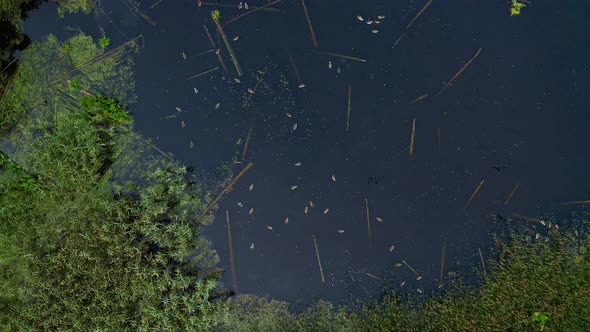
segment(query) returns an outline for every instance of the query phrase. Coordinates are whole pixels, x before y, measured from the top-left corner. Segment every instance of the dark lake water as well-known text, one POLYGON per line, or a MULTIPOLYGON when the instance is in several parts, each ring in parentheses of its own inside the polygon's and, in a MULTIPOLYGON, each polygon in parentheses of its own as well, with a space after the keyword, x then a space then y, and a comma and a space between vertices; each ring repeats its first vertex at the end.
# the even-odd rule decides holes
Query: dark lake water
MULTIPOLYGON (((156 23, 155 27, 128 8, 126 0, 103 1, 105 15, 93 16, 74 15, 58 20, 54 4, 45 4, 29 18, 24 29, 35 42, 51 32, 65 39, 77 28, 99 38, 101 27, 116 45, 141 34, 146 42, 136 58, 136 92, 139 102, 132 106, 138 132, 153 139, 162 150, 171 152, 185 165, 211 170, 236 156, 240 162, 248 130, 253 129, 244 163, 234 165, 236 175, 250 160, 255 164, 221 202, 216 222, 205 230, 229 272, 229 255, 224 211, 229 210, 232 225, 238 292, 261 294, 298 303, 320 298, 341 301, 378 294, 381 288, 406 282, 405 289, 434 289, 438 283, 442 243, 446 241, 446 271, 458 271, 470 279, 480 270, 478 248, 489 256, 492 232, 498 225, 496 214, 509 217, 514 213, 559 221, 573 211, 559 202, 587 199, 590 161, 590 42, 590 11, 583 1, 532 0, 517 18, 508 15, 508 1, 433 1, 394 49, 392 45, 427 1, 306 1, 320 51, 339 53, 365 59, 366 63, 319 54, 313 45, 301 1, 289 0, 274 5, 280 12, 255 12, 223 27, 233 47, 244 74, 235 82, 236 73, 223 43, 218 42, 210 12, 214 7, 187 0, 140 1, 141 7, 156 23), (197 55, 212 48, 202 26, 206 25, 219 47, 230 74, 219 70, 189 81, 188 77, 220 65, 214 52, 197 55), (441 95, 439 91, 481 47, 481 53, 441 95), (316 236, 325 277, 322 284, 312 236, 316 236), (393 267, 404 259, 424 277, 419 282, 407 266, 393 267), (351 87, 350 131, 346 131, 349 83, 351 87), (244 104, 265 69, 266 73, 246 108, 244 104), (484 183, 467 208, 465 203, 483 179, 484 183), (411 159, 409 149, 414 118, 415 140, 411 159), (368 236, 366 201, 370 210, 371 241, 368 236), (427 98, 409 105, 412 100, 426 93, 427 98), (518 183, 518 188, 506 205, 507 197, 518 183)), ((222 22, 247 11, 221 7, 222 22)), ((264 5, 267 1, 248 1, 249 7, 264 5)), ((224 281, 231 286, 231 273, 226 273, 224 281)), ((236 6, 239 1, 223 1, 236 6)))

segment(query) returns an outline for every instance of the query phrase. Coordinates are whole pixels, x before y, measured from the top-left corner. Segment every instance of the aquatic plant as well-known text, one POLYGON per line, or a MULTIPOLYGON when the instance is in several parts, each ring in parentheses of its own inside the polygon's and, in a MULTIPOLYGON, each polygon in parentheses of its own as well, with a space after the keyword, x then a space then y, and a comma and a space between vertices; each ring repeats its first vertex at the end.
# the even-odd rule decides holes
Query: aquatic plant
POLYGON ((97 4, 97 0, 60 0, 56 2, 58 2, 59 6, 57 10, 59 17, 63 18, 67 14, 71 14, 81 12, 85 14, 89 14, 96 8, 97 4))
MULTIPOLYGON (((12 77, 8 78, 4 73, 0 73, 0 81, 8 81, 6 85, 1 85, 0 114, 0 134, 12 130, 25 120, 31 111, 35 112, 35 116, 52 114, 46 101, 53 99, 51 94, 59 92, 55 89, 69 88, 68 80, 77 79, 80 86, 93 92, 98 92, 114 98, 123 104, 127 105, 135 101, 135 97, 133 93, 134 85, 132 66, 133 62, 126 50, 118 48, 111 51, 108 56, 104 56, 105 50, 99 47, 91 37, 81 33, 72 37, 64 42, 60 42, 54 35, 49 35, 46 40, 33 44, 23 51, 21 61, 15 72, 11 72, 12 77), (73 71, 77 73, 75 77, 71 77, 73 71)), ((134 46, 129 43, 129 49, 134 50, 134 46)), ((59 106, 59 103, 53 105, 59 106)))
MULTIPOLYGON (((123 103, 128 104, 134 102, 135 97, 132 91, 134 88, 133 71, 130 69, 133 64, 133 60, 121 46, 113 49, 108 52, 109 56, 105 56, 105 49, 95 42, 91 36, 81 33, 74 36, 66 41, 72 50, 69 54, 71 59, 71 64, 83 73, 80 77, 81 85, 92 91, 98 91, 105 95, 111 96, 123 103), (95 60, 100 58, 100 62, 95 60)), ((52 46, 53 42, 58 43, 55 37, 50 37, 52 46)), ((129 51, 137 47, 128 43, 129 51)), ((56 50, 55 56, 62 56, 61 52, 56 50)), ((53 50, 48 50, 45 52, 53 52, 53 50)))
POLYGON ((109 46, 110 46, 111 42, 110 38, 104 36, 99 39, 100 48, 105 49, 109 46))
POLYGON ((547 314, 538 312, 534 312, 532 319, 532 321, 538 323, 538 326, 540 331, 544 331, 546 323, 549 319, 549 317, 547 314))
POLYGON ((518 0, 511 0, 511 4, 510 13, 511 16, 520 15, 521 11, 522 8, 526 7, 525 3, 521 2, 518 0))
POLYGON ((78 91, 80 87, 80 82, 78 78, 75 78, 71 80, 69 84, 69 88, 71 93, 74 93, 78 91))
POLYGON ((122 125, 131 123, 132 119, 128 112, 113 98, 109 98, 99 94, 92 96, 85 96, 80 99, 82 107, 91 112, 100 116, 101 120, 112 125, 122 125))
POLYGON ((221 16, 221 14, 219 10, 213 10, 211 13, 211 15, 212 19, 216 22, 220 20, 221 16))

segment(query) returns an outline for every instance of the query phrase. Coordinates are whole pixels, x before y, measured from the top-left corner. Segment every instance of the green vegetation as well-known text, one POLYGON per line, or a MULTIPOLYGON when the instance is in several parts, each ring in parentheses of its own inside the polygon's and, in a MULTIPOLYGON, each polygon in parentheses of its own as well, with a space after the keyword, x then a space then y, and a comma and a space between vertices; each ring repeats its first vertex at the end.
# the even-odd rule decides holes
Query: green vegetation
POLYGON ((97 0, 59 0, 57 1, 60 5, 58 8, 58 15, 62 18, 65 14, 69 14, 81 12, 85 14, 89 14, 96 8, 97 4, 97 0))
POLYGON ((498 241, 499 257, 490 263, 491 274, 484 278, 483 284, 477 287, 466 286, 455 277, 445 293, 440 295, 433 294, 422 302, 408 301, 391 294, 378 303, 365 304, 360 312, 346 307, 338 307, 326 302, 320 302, 298 314, 290 312, 287 303, 275 301, 270 302, 256 297, 239 297, 233 302, 228 322, 222 330, 231 331, 498 331, 532 331, 536 330, 587 331, 590 327, 590 253, 590 235, 578 237, 571 233, 552 231, 548 242, 531 240, 528 236, 513 235, 512 241, 498 241))
POLYGON ((0 0, 0 67, 4 67, 14 51, 24 41, 25 37, 23 31, 22 17, 26 14, 21 10, 31 2, 31 0, 0 0))
POLYGON ((100 48, 105 49, 110 46, 111 42, 110 38, 104 36, 99 39, 100 48))
POLYGON ((534 312, 533 316, 532 321, 538 323, 538 326, 540 331, 544 331, 546 323, 549 319, 548 315, 544 313, 534 312))
POLYGON ((526 7, 525 3, 522 2, 518 0, 511 0, 511 4, 510 13, 511 16, 520 15, 521 11, 522 8, 526 7))
POLYGON ((136 49, 132 42, 105 53, 104 49, 98 47, 91 37, 80 33, 64 43, 59 42, 55 36, 51 35, 42 43, 36 43, 32 45, 23 52, 23 61, 18 68, 0 101, 0 134, 8 132, 24 122, 28 117, 40 114, 50 114, 55 111, 50 108, 54 99, 59 98, 58 102, 64 98, 64 88, 72 93, 81 87, 92 87, 92 93, 99 93, 127 103, 135 102, 133 73, 132 69, 133 61, 130 56, 136 49))
POLYGON ((74 78, 76 79, 71 80, 69 84, 70 92, 73 93, 77 92, 80 88, 80 83, 78 78, 74 78))
POLYGON ((217 22, 218 21, 220 20, 221 16, 221 14, 219 10, 214 10, 211 12, 211 16, 213 20, 217 22))
POLYGON ((229 304, 224 294, 217 291, 218 258, 207 240, 200 236, 200 226, 212 222, 211 216, 195 222, 196 218, 211 200, 203 181, 194 181, 189 171, 172 161, 147 155, 145 144, 122 124, 131 124, 131 117, 117 100, 126 100, 101 94, 106 91, 112 96, 131 96, 130 85, 117 75, 124 72, 131 78, 131 70, 122 53, 115 57, 105 56, 90 37, 81 34, 67 41, 68 49, 53 36, 25 50, 23 62, 1 102, 14 108, 2 108, 2 114, 20 114, 19 125, 3 136, 22 148, 14 154, 0 154, 0 303, 0 325, 3 331, 50 330, 109 330, 113 331, 162 330, 203 330, 225 321, 229 304), (119 179, 130 167, 135 180, 119 179))
POLYGON ((31 0, 0 0, 0 18, 9 21, 15 25, 22 26, 21 16, 22 14, 22 7, 27 4, 31 0))
POLYGON ((86 96, 81 98, 81 104, 84 109, 99 116, 101 121, 111 125, 118 125, 129 124, 132 122, 132 118, 120 104, 112 98, 108 98, 99 94, 94 96, 86 96))
POLYGON ((27 148, 31 167, 36 170, 38 179, 26 187, 15 177, 0 187, 2 193, 0 217, 3 222, 0 233, 0 241, 5 255, 0 263, 0 299, 1 325, 13 330, 43 329, 48 330, 184 330, 190 327, 208 327, 222 320, 228 302, 211 299, 216 283, 214 273, 207 272, 217 260, 207 241, 199 236, 193 217, 204 202, 185 182, 186 170, 161 163, 157 171, 147 174, 145 185, 134 189, 134 194, 115 195, 98 186, 103 168, 117 146, 107 138, 114 132, 91 124, 84 116, 65 115, 59 120, 60 128, 44 135, 43 139, 27 148))
MULTIPOLYGON (((16 68, 16 61, 13 56, 15 50, 24 48, 27 42, 26 37, 23 32, 22 18, 25 14, 22 9, 29 3, 29 0, 0 0, 0 99, 4 95, 6 86, 10 83, 16 68)), ((9 113, 6 118, 0 113, 0 134, 3 126, 15 122, 9 113)))

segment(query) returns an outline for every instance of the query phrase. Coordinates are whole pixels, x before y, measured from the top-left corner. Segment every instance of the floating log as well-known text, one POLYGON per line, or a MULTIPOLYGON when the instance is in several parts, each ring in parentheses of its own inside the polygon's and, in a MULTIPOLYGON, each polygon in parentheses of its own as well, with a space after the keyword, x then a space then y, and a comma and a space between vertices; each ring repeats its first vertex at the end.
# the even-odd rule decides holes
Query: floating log
POLYGON ((257 89, 257 88, 262 81, 265 74, 266 74, 267 70, 266 67, 265 69, 261 76, 258 80, 253 90, 252 89, 252 93, 250 93, 246 101, 244 102, 243 107, 244 108, 246 107, 252 97, 255 93, 257 89))
POLYGON ((366 272, 366 274, 370 277, 378 280, 382 280, 382 279, 370 273, 366 272))
POLYGON ((406 27, 406 30, 410 28, 413 24, 422 14, 430 5, 432 2, 432 0, 429 0, 423 7, 415 16, 406 27))
POLYGON ((508 196, 504 203, 504 205, 507 205, 510 200, 518 188, 519 187, 519 183, 517 183, 512 190, 508 196))
POLYGON ((265 9, 282 1, 283 0, 276 0, 274 1, 269 3, 263 6, 257 7, 256 8, 252 7, 254 9, 236 17, 225 22, 224 25, 226 25, 235 21, 243 17, 258 11, 265 9))
POLYGON ((399 43, 405 36, 407 31, 404 31, 398 38, 395 42, 393 46, 392 45, 392 49, 396 47, 399 43))
MULTIPOLYGON (((201 2, 201 5, 210 6, 220 7, 225 8, 234 8, 239 9, 239 5, 233 4, 211 3, 213 2, 201 2)), ((258 10, 270 12, 280 12, 280 9, 272 8, 267 8, 267 6, 266 5, 262 7, 257 6, 249 5, 249 8, 251 8, 254 10, 258 10)))
POLYGON ((482 49, 483 48, 479 48, 475 55, 468 61, 464 64, 462 68, 447 82, 445 83, 441 89, 437 94, 438 95, 445 91, 448 87, 452 86, 453 83, 468 66, 477 58, 480 53, 482 49))
POLYGON ((437 131, 438 143, 438 151, 440 154, 441 142, 441 128, 439 127, 437 131))
POLYGON ((149 16, 140 10, 138 6, 133 3, 129 0, 121 0, 128 8, 132 13, 136 13, 137 14, 147 21, 147 22, 153 26, 156 26, 156 22, 149 16))
POLYGON ((411 158, 413 154, 414 148, 415 136, 416 128, 415 123, 416 125, 416 118, 413 119, 412 128, 411 137, 409 149, 409 157, 411 158))
POLYGON ((242 155, 242 159, 244 162, 246 154, 249 144, 251 136, 253 129, 254 128, 250 128, 248 132, 248 133, 244 147, 242 155))
POLYGON ((233 244, 231 229, 231 226, 229 216, 229 210, 226 209, 226 219, 227 225, 228 239, 230 258, 230 265, 232 277, 232 283, 234 292, 237 292, 237 283, 235 265, 234 259, 233 244))
POLYGON ((197 78, 203 76, 219 69, 219 67, 214 67, 214 68, 207 70, 198 74, 192 76, 186 79, 187 80, 189 80, 197 78))
POLYGON ((211 53, 216 51, 216 49, 209 49, 211 50, 204 51, 200 53, 196 54, 196 57, 206 54, 211 53))
POLYGON ((482 266, 484 274, 485 276, 487 273, 485 265, 485 262, 483 257, 482 252, 480 248, 478 248, 479 254, 481 261, 482 266))
POLYGON ((560 205, 571 205, 586 204, 590 204, 590 200, 585 200, 581 201, 572 201, 560 203, 560 205))
POLYGON ((304 11, 308 24, 308 25, 313 43, 315 48, 318 49, 318 45, 313 27, 310 19, 306 5, 304 0, 301 0, 301 1, 304 11))
MULTIPOLYGON (((221 52, 216 52, 217 57, 226 75, 229 75, 229 72, 225 63, 220 53, 221 52)), ((210 42, 212 46, 215 50, 219 50, 207 28, 204 24, 203 27, 210 42)))
POLYGON ((535 222, 540 224, 545 225, 545 221, 541 219, 534 217, 533 217, 522 215, 518 213, 512 213, 512 215, 513 217, 523 219, 530 222, 535 222))
POLYGON ((317 241, 315 235, 312 235, 314 243, 316 254, 317 259, 320 272, 322 281, 322 283, 325 283, 325 280, 323 270, 321 263, 319 251, 317 241))
POLYGON ((424 94, 418 97, 410 102, 409 103, 410 105, 420 101, 428 97, 428 93, 424 94))
POLYGON ((420 276, 417 271, 404 260, 402 258, 402 263, 405 265, 418 277, 420 276))
POLYGON ((163 0, 159 0, 153 4, 148 8, 151 9, 152 9, 161 3, 163 0))
POLYGON ((395 42, 392 48, 395 48, 399 43, 405 36, 409 29, 414 23, 430 5, 432 2, 432 0, 429 0, 423 7, 414 17, 406 27, 400 36, 395 42))
POLYGON ((321 51, 320 54, 324 55, 337 57, 361 62, 367 62, 367 60, 361 58, 345 55, 337 53, 327 52, 321 51))
POLYGON ((349 131, 350 123, 351 103, 351 92, 352 88, 351 83, 349 83, 348 90, 348 97, 347 116, 346 125, 346 129, 347 133, 349 131))
POLYGON ((216 25, 217 29, 221 36, 224 42, 229 53, 238 75, 238 76, 242 76, 242 70, 238 62, 230 42, 226 35, 220 22, 220 18, 218 17, 216 18, 214 14, 214 18, 213 20, 216 25))
POLYGON ((368 203, 368 199, 366 198, 365 197, 366 209, 366 213, 368 232, 368 236, 370 243, 372 240, 371 228, 370 221, 370 212, 368 203))
POLYGON ((446 240, 443 240, 442 250, 441 259, 441 266, 439 280, 439 287, 443 286, 444 271, 445 253, 446 249, 446 240))
POLYGON ((485 180, 482 180, 472 194, 465 205, 464 208, 465 209, 467 208, 473 199, 481 188, 484 183, 485 180))

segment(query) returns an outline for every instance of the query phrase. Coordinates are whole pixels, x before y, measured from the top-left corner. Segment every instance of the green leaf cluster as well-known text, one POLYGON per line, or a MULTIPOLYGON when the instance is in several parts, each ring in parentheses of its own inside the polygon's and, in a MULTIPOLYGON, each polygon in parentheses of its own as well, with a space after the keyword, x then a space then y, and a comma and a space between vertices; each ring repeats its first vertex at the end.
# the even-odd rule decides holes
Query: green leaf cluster
POLYGON ((214 21, 217 22, 221 19, 221 14, 219 10, 214 10, 211 12, 211 16, 214 21))
POLYGON ((69 84, 70 92, 73 93, 77 92, 80 88, 80 82, 78 78, 75 78, 71 80, 69 84))
POLYGON ((521 11, 521 9, 526 7, 526 4, 517 0, 511 0, 510 15, 513 16, 520 15, 521 11))
POLYGON ((84 109, 99 116, 101 121, 103 121, 108 124, 117 126, 131 123, 133 120, 127 111, 113 98, 108 98, 100 94, 93 96, 85 96, 81 98, 81 104, 84 109))
POLYGON ((102 49, 105 49, 110 46, 111 42, 110 38, 104 36, 99 39, 99 44, 102 49))
POLYGON ((538 312, 534 312, 533 314, 532 321, 538 323, 538 326, 540 331, 544 331, 545 330, 545 326, 548 320, 549 320, 549 316, 547 314, 538 312))

